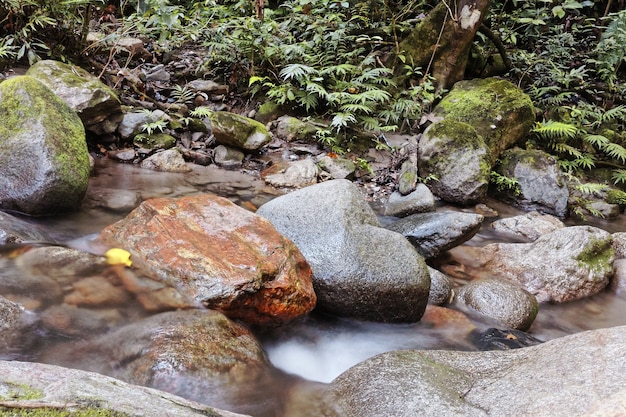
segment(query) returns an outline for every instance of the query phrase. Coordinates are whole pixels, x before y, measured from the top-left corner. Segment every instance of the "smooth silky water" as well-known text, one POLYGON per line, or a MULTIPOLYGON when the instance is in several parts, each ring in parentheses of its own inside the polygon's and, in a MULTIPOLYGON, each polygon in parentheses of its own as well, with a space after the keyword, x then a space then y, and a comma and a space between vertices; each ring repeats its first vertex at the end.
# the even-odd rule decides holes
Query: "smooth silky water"
MULTIPOLYGON (((268 380, 243 387, 231 387, 228 391, 193 395, 194 399, 218 407, 259 417, 282 416, 286 401, 290 410, 294 409, 293 399, 286 399, 293 386, 298 386, 298 396, 302 402, 309 388, 313 393, 320 383, 327 383, 355 364, 379 353, 400 349, 433 349, 476 350, 475 344, 468 337, 471 331, 465 322, 454 321, 444 324, 426 320, 410 324, 381 324, 334 317, 315 312, 291 324, 258 334, 270 360, 277 369, 268 380)), ((56 241, 93 253, 102 253, 103 249, 95 246, 92 241, 103 228, 124 217, 131 209, 125 201, 139 201, 155 197, 176 197, 207 192, 215 193, 247 208, 257 207, 280 194, 252 175, 206 167, 195 167, 191 173, 167 173, 145 170, 133 165, 97 159, 94 177, 90 181, 90 195, 115 201, 115 210, 102 207, 88 198, 80 211, 68 216, 49 218, 32 218, 27 220, 38 225, 56 241)), ((538 315, 529 332, 533 336, 544 341, 581 331, 626 324, 626 301, 607 290, 602 293, 584 300, 560 304, 542 304, 538 315)), ((499 235, 489 228, 490 218, 474 238, 437 260, 437 264, 463 270, 463 279, 455 279, 455 285, 462 285, 465 280, 482 278, 481 271, 465 265, 466 255, 464 248, 499 241, 511 241, 509 237, 499 235)), ((52 339, 38 343, 36 352, 21 351, 17 357, 35 361, 42 359, 42 351, 60 350, 76 341, 52 339)), ((595 220, 592 224, 611 232, 626 231, 626 215, 612 221, 595 220)), ((522 212, 496 202, 490 202, 489 206, 497 210, 501 218, 516 215, 522 212)), ((495 325, 472 317, 473 335, 495 325)), ((0 358, 16 357, 0 351, 0 358)), ((54 355, 48 355, 46 360, 54 364, 54 355)), ((19 347, 13 347, 12 352, 19 351, 19 347)))

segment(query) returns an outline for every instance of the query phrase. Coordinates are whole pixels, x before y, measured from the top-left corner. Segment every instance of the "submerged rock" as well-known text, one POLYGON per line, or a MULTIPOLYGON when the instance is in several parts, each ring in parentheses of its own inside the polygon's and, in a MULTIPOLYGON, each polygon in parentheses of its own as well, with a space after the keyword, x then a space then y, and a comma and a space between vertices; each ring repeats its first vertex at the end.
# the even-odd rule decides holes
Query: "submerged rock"
POLYGON ((173 199, 157 198, 145 201, 124 219, 104 229, 100 236, 104 242, 128 250, 132 255, 133 265, 150 277, 174 287, 184 296, 205 307, 221 311, 230 317, 240 319, 251 325, 270 325, 283 323, 307 313, 313 309, 316 299, 311 280, 311 269, 296 246, 276 231, 265 219, 235 205, 227 199, 208 194, 173 199))
POLYGON ((626 361, 622 353, 626 348, 623 335, 626 330, 624 326, 580 333, 522 349, 481 352, 429 351, 398 351, 381 354, 355 366, 334 380, 319 405, 326 417, 373 416, 413 417, 417 415, 470 417, 512 415, 527 415, 561 417, 592 415, 619 415, 625 392, 622 375, 626 372, 626 361))
POLYGON ((313 268, 314 284, 320 308, 333 314, 375 321, 416 321, 420 319, 427 304, 430 282, 427 266, 411 245, 402 235, 382 228, 376 216, 355 185, 348 180, 333 180, 302 189, 274 199, 260 207, 257 213, 270 220, 279 231, 295 242, 313 268))
POLYGON ((16 76, 0 84, 0 169, 0 209, 9 209, 33 215, 47 215, 61 213, 77 209, 86 193, 90 171, 89 159, 83 125, 72 109, 41 82, 29 76, 16 76))
POLYGON ((426 258, 433 258, 445 251, 457 246, 470 239, 477 233, 484 219, 483 215, 452 211, 440 211, 437 212, 413 214, 388 225, 388 229, 403 235, 412 243, 420 254, 426 258))

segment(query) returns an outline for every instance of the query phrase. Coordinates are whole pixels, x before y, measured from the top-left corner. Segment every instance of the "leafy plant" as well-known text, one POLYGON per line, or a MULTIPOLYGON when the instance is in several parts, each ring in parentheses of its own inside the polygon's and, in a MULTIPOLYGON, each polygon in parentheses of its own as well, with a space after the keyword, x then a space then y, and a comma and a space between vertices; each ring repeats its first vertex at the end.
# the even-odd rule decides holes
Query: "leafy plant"
POLYGON ((512 178, 501 174, 495 171, 490 171, 490 183, 494 185, 496 189, 502 192, 508 191, 512 192, 516 195, 520 195, 521 193, 519 182, 516 178, 512 178))

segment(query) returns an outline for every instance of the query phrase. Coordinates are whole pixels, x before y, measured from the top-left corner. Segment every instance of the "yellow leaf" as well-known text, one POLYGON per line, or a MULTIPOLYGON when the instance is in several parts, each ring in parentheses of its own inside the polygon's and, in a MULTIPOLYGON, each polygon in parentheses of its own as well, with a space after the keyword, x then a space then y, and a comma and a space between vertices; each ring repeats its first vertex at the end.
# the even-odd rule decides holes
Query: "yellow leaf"
POLYGON ((127 251, 123 249, 117 248, 113 248, 106 251, 105 255, 107 262, 111 265, 122 265, 131 266, 132 262, 130 259, 131 254, 127 251))

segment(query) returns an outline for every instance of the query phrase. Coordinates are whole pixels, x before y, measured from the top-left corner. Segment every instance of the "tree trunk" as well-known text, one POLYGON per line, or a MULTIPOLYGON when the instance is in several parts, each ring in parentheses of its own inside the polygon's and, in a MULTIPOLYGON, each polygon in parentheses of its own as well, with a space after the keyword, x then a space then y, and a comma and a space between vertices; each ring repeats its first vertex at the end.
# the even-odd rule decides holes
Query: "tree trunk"
POLYGON ((489 6, 489 0, 456 0, 451 2, 441 1, 413 30, 409 36, 400 43, 398 56, 404 56, 405 62, 414 67, 421 67, 424 72, 429 72, 436 80, 439 88, 450 88, 454 83, 463 79, 472 41, 482 22, 489 6))

